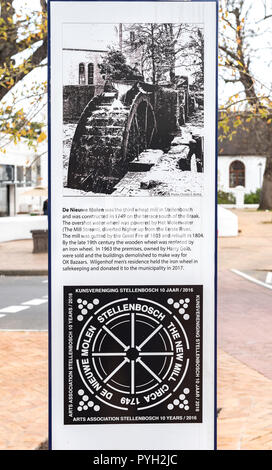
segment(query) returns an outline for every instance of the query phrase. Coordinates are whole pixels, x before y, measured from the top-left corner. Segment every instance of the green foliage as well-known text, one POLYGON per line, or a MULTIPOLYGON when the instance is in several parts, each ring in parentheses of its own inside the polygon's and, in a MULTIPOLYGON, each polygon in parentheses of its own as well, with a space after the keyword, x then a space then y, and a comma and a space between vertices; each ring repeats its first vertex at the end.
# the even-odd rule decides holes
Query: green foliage
POLYGON ((132 80, 139 77, 139 71, 133 68, 126 63, 126 59, 124 55, 119 51, 114 49, 110 49, 108 53, 104 58, 101 64, 98 64, 102 77, 106 80, 110 79, 115 80, 132 80))
POLYGON ((233 194, 232 193, 228 193, 221 190, 219 190, 217 194, 218 200, 218 204, 235 204, 235 198, 233 194))
POLYGON ((6 145, 11 142, 16 144, 22 139, 31 147, 37 148, 38 144, 46 138, 44 117, 41 112, 45 106, 45 99, 47 88, 46 81, 40 81, 28 80, 28 86, 24 78, 35 69, 43 66, 47 55, 47 0, 40 0, 40 9, 31 11, 15 0, 0 0, 0 152, 6 153, 6 145), (40 114, 41 122, 37 122, 40 114))
POLYGON ((258 189, 254 192, 250 192, 249 194, 245 194, 244 201, 245 204, 259 204, 260 202, 260 195, 261 191, 262 190, 258 189))

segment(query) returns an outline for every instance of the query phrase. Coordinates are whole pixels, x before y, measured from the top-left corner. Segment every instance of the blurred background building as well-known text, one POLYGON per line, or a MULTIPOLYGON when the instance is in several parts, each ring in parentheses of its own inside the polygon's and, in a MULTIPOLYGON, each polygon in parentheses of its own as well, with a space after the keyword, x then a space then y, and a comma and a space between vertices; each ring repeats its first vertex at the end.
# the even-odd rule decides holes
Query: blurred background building
POLYGON ((47 143, 40 144, 38 153, 28 147, 22 140, 16 144, 10 142, 5 148, 5 153, 0 153, 0 217, 14 216, 17 214, 25 214, 33 212, 41 212, 43 201, 47 198, 48 174, 47 143), (29 194, 24 194, 37 187, 44 188, 43 192, 39 197, 35 193, 29 194))

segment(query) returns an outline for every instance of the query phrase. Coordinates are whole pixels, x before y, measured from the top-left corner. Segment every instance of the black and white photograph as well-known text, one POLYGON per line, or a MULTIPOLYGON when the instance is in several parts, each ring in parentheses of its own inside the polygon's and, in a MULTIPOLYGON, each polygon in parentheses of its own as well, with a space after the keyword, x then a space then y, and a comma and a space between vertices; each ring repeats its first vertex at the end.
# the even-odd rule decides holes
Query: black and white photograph
POLYGON ((121 197, 168 196, 202 196, 203 190, 205 162, 204 149, 204 31, 203 24, 191 23, 121 23, 117 24, 65 23, 62 28, 63 114, 63 196, 117 196, 121 197))

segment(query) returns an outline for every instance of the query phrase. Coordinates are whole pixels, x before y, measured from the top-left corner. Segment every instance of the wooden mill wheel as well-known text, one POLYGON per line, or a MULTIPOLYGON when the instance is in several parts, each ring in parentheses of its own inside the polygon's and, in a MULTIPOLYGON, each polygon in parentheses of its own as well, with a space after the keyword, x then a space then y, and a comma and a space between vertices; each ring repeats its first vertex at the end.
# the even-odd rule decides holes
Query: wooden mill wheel
POLYGON ((68 187, 99 193, 110 193, 115 185, 127 171, 128 163, 138 157, 143 150, 152 147, 157 131, 156 118, 150 98, 150 94, 143 91, 139 91, 129 106, 120 102, 116 103, 115 97, 108 97, 106 93, 94 98, 85 109, 79 121, 72 144, 69 162, 68 177, 68 187))
POLYGON ((125 160, 130 161, 138 157, 140 153, 148 148, 152 148, 152 144, 156 135, 157 131, 156 117, 148 96, 143 94, 140 92, 133 101, 127 121, 123 139, 123 154, 125 160))

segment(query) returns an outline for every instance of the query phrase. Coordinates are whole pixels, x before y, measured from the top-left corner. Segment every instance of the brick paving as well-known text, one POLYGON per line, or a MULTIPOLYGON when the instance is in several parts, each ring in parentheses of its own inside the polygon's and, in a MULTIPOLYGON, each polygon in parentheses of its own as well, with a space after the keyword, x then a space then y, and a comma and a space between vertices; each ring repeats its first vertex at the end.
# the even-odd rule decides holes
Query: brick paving
POLYGON ((238 237, 220 238, 218 243, 219 247, 218 312, 219 319, 218 324, 218 343, 221 348, 249 366, 257 370, 272 380, 272 365, 271 316, 271 301, 272 291, 266 288, 250 282, 229 271, 234 268, 246 273, 263 272, 272 271, 272 213, 247 209, 248 210, 231 210, 238 215, 240 233, 238 237))
POLYGON ((218 344, 223 350, 264 375, 272 380, 272 352, 271 329, 272 307, 271 309, 272 291, 264 287, 252 283, 244 279, 229 271, 220 271, 219 276, 218 305, 218 344))
POLYGON ((272 450, 272 382, 261 374, 221 350, 220 349, 218 357, 218 407, 222 409, 219 415, 218 422, 218 449, 231 450, 272 450))
POLYGON ((223 409, 219 414, 218 425, 218 449, 225 449, 272 450, 272 364, 271 315, 271 290, 248 281, 231 272, 230 269, 236 269, 248 273, 272 271, 272 213, 252 210, 231 210, 238 215, 239 225, 239 237, 219 238, 218 327, 218 343, 221 350, 218 359, 218 407, 223 409))
MULTIPOLYGON (((178 169, 176 172, 164 171, 163 172, 159 166, 147 172, 128 172, 116 186, 114 191, 113 196, 135 196, 139 197, 166 196, 197 196, 202 194, 204 177, 202 173, 187 171, 182 171, 178 169), (149 189, 142 189, 142 183, 146 183, 147 186, 149 182, 154 183, 154 186, 149 189)), ((176 164, 180 156, 180 155, 174 157, 166 155, 162 158, 166 160, 172 159, 176 164)))
POLYGON ((47 384, 47 333, 41 332, 10 332, 0 331, 0 350, 1 364, 0 387, 0 450, 28 450, 35 449, 47 436, 47 405, 48 401, 47 384))

